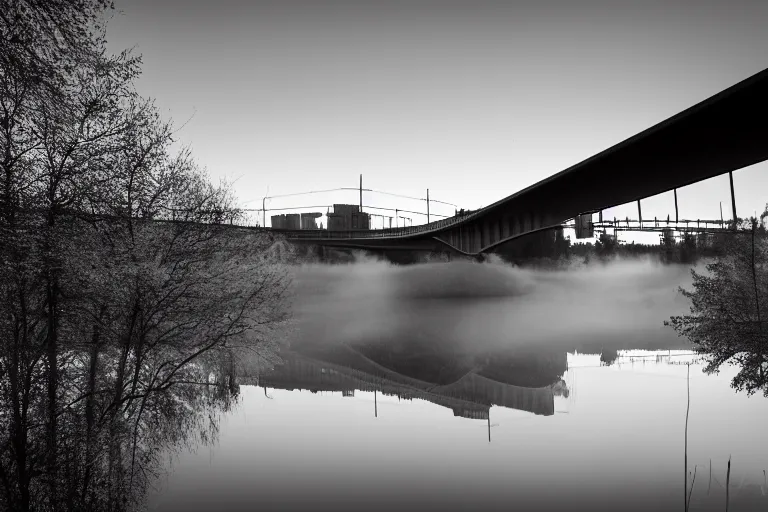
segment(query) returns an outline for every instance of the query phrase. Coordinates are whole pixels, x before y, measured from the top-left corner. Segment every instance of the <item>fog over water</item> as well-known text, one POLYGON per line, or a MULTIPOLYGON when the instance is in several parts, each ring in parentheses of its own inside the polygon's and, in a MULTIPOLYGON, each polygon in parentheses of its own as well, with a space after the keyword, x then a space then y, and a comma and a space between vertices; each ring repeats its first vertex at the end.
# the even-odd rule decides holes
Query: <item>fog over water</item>
POLYGON ((307 264, 294 268, 294 331, 284 362, 257 378, 243 377, 237 406, 222 419, 217 445, 181 454, 150 498, 150 510, 161 512, 219 510, 343 511, 378 510, 502 511, 507 510, 675 511, 682 510, 685 442, 689 470, 699 472, 690 496, 691 510, 723 510, 728 460, 733 459, 729 498, 732 510, 765 510, 768 494, 766 453, 759 449, 768 415, 768 401, 732 391, 729 383, 738 369, 727 364, 719 375, 704 375, 701 360, 662 321, 689 309, 678 288, 691 286, 690 267, 636 259, 574 266, 559 270, 521 269, 500 261, 432 263, 399 266, 361 256, 354 263, 341 265, 307 264), (607 365, 596 352, 616 350, 619 354, 607 365), (690 427, 685 418, 690 390, 690 427))
POLYGON ((301 327, 297 331, 297 341, 319 343, 342 342, 351 344, 402 339, 426 340, 481 349, 545 344, 552 348, 595 350, 602 348, 667 348, 687 345, 662 323, 668 316, 688 312, 688 302, 678 291, 679 286, 689 287, 691 283, 690 267, 680 265, 662 265, 649 259, 616 261, 608 264, 575 265, 563 270, 538 270, 518 268, 497 260, 481 263, 463 261, 400 266, 361 257, 357 262, 345 265, 304 265, 295 272, 296 300, 294 313, 301 327))

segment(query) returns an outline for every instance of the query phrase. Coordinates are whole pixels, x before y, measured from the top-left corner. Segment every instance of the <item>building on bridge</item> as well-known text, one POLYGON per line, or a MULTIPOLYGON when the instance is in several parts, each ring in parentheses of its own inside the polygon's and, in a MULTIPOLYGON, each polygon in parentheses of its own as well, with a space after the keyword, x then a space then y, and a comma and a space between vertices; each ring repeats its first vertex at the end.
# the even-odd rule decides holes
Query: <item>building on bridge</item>
POLYGON ((301 221, 301 229, 306 230, 311 230, 318 229, 318 227, 315 219, 322 217, 322 213, 316 212, 312 212, 310 213, 303 213, 300 215, 301 221))
POLYGON ((301 228, 301 218, 299 214, 283 214, 279 215, 275 215, 271 216, 271 227, 278 229, 284 229, 297 230, 301 228))
POLYGON ((291 214, 271 215, 271 226, 276 229, 297 230, 314 230, 318 229, 316 219, 322 217, 322 213, 318 212, 310 212, 312 213, 291 214))
POLYGON ((335 231, 343 231, 366 230, 370 230, 370 218, 369 214, 361 212, 360 207, 357 205, 333 204, 334 211, 327 214, 328 220, 328 230, 335 231))

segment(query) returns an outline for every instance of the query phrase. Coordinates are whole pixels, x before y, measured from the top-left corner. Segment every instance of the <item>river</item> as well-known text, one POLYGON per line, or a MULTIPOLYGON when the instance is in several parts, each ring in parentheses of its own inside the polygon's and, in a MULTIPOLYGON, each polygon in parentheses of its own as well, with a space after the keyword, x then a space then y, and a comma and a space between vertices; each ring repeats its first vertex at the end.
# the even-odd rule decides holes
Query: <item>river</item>
POLYGON ((149 510, 337 510, 684 510, 686 498, 692 510, 725 510, 727 485, 730 510, 766 510, 768 454, 762 447, 768 416, 768 400, 735 392, 729 385, 737 369, 725 366, 719 375, 705 375, 700 358, 662 322, 671 315, 684 313, 688 307, 676 289, 690 284, 689 268, 636 261, 549 271, 522 270, 501 264, 443 263, 398 267, 371 260, 348 265, 307 265, 296 270, 295 326, 280 364, 257 374, 242 375, 236 405, 221 417, 215 442, 174 453, 149 498, 149 510))

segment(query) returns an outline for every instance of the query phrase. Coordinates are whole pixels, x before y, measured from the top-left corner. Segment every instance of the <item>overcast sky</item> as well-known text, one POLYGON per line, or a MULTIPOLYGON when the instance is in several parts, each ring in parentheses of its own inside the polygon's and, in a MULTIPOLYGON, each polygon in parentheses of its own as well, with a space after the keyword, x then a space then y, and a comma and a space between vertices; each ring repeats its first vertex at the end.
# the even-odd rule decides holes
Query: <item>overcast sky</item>
MULTIPOLYGON (((763 0, 705 1, 686 0, 598 1, 471 1, 303 0, 245 1, 117 0, 118 13, 109 26, 111 48, 135 47, 145 61, 139 91, 155 98, 165 115, 186 126, 178 134, 213 176, 236 180, 240 201, 259 208, 262 196, 357 185, 361 172, 366 187, 423 198, 428 187, 431 197, 473 209, 496 201, 611 146, 768 67, 768 2, 763 0)), ((681 218, 718 218, 721 200, 726 218, 731 215, 727 175, 679 191, 681 218)), ((739 215, 761 211, 768 200, 768 166, 762 164, 734 173, 739 215)), ((270 200, 272 207, 358 202, 355 192, 270 200)), ((674 215, 672 193, 643 202, 643 217, 674 215)), ((365 204, 422 210, 422 203, 365 193, 365 204)), ((605 214, 637 217, 634 204, 605 214)), ((453 207, 434 205, 431 212, 453 214, 453 207)))

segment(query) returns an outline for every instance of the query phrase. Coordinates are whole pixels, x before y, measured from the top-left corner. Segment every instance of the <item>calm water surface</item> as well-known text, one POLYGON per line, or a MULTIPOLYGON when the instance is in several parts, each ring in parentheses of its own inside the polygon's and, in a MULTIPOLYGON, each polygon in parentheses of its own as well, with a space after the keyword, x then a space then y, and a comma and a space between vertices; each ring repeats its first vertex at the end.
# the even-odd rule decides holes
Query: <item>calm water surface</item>
POLYGON ((296 309, 303 322, 284 363, 269 371, 243 377, 237 406, 222 418, 217 443, 178 455, 150 498, 151 511, 252 510, 684 510, 684 462, 687 391, 689 385, 688 469, 695 472, 690 510, 725 510, 726 469, 731 457, 730 511, 768 510, 766 431, 768 400, 736 393, 729 385, 736 368, 724 368, 720 375, 703 375, 703 364, 658 325, 665 317, 683 310, 673 288, 685 278, 648 267, 626 269, 619 284, 614 270, 578 277, 502 274, 511 281, 496 289, 501 274, 495 274, 479 296, 462 296, 467 284, 430 289, 429 277, 375 267, 355 270, 366 276, 356 279, 336 269, 311 270, 299 278, 299 288, 308 286, 296 309), (418 290, 430 290, 426 297, 396 290, 404 282, 421 279, 418 290), (628 345, 643 345, 654 350, 629 350, 628 345), (390 311, 389 322, 374 313, 390 311), (541 341, 540 332, 548 332, 550 342, 541 341), (369 286, 379 278, 387 285, 369 286), (590 350, 595 339, 602 349, 590 350))
MULTIPOLYGON (((489 443, 487 420, 457 417, 450 409, 422 399, 405 400, 363 392, 344 397, 341 392, 317 392, 266 388, 243 386, 240 406, 222 421, 218 445, 181 455, 151 502, 152 510, 360 510, 363 502, 368 510, 506 510, 519 507, 529 510, 557 510, 565 506, 583 510, 682 510, 684 437, 686 401, 686 356, 673 356, 657 363, 655 357, 600 367, 598 356, 571 356, 564 376, 570 396, 555 397, 553 415, 540 415, 497 406, 490 407, 491 439, 489 443)), ((768 468, 768 453, 764 448, 768 403, 762 398, 736 395, 729 386, 730 371, 717 376, 703 376, 699 363, 690 365, 689 467, 697 469, 690 510, 724 510, 727 460, 732 457, 731 510, 763 510, 768 507, 763 470, 768 468)))

